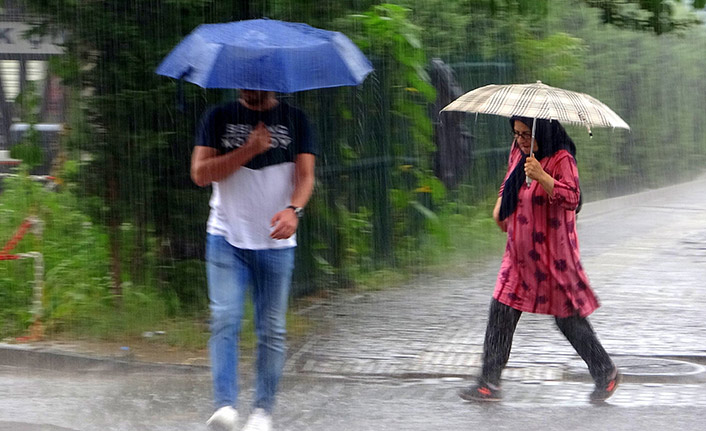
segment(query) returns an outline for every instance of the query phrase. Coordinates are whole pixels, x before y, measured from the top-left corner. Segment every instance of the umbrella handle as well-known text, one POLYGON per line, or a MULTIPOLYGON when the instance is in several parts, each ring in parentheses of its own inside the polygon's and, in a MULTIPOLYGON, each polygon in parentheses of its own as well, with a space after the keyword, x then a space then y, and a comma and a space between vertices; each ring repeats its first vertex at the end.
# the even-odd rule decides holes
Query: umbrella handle
MULTIPOLYGON (((532 182, 532 179, 526 176, 526 186, 529 188, 532 182)), ((531 148, 529 157, 532 157, 534 153, 532 148, 531 148)), ((534 144, 534 138, 533 136, 531 143, 532 147, 534 144)))
MULTIPOLYGON (((536 123, 537 119, 536 116, 533 120, 532 131, 532 135, 530 144, 530 157, 533 157, 534 153, 533 149, 535 141, 536 123)), ((532 182, 532 178, 526 177, 526 184, 528 188, 529 188, 532 182)))

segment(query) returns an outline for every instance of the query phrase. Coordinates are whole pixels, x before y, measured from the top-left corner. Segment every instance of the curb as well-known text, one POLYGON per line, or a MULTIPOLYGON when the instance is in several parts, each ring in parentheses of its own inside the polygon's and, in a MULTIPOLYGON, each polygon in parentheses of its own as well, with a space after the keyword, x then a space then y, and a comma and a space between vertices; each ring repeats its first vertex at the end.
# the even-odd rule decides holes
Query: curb
POLYGON ((46 424, 29 424, 22 422, 10 422, 0 421, 0 431, 15 431, 20 429, 24 431, 78 431, 78 430, 67 428, 46 424))
MULTIPOLYGON (((81 372, 104 372, 123 373, 156 372, 186 374, 210 373, 210 367, 206 365, 196 365, 144 362, 125 357, 107 357, 93 356, 25 345, 16 345, 0 343, 0 366, 5 366, 54 371, 81 372)), ((613 359, 620 368, 625 383, 706 383, 706 356, 686 356, 681 355, 667 356, 662 355, 650 356, 614 355, 613 359), (677 367, 680 372, 651 372, 650 368, 656 365, 662 368, 677 367)), ((283 373, 290 377, 302 377, 314 379, 351 379, 376 380, 380 379, 401 380, 436 379, 465 379, 474 378, 479 370, 471 369, 468 373, 420 372, 356 373, 346 372, 336 373, 296 371, 289 369, 283 373)), ((559 366, 558 375, 555 379, 548 375, 538 380, 577 382, 588 382, 592 381, 584 363, 578 358, 563 364, 553 364, 559 366)), ((525 381, 531 377, 523 376, 523 370, 536 371, 543 367, 509 367, 504 374, 506 380, 525 381)), ((546 367, 549 372, 552 367, 546 367)))
POLYGON ((26 345, 16 345, 0 343, 0 366, 8 366, 59 371, 104 372, 108 371, 115 372, 153 372, 192 373, 209 372, 211 367, 200 365, 192 365, 143 362, 132 359, 128 356, 120 358, 116 357, 101 357, 43 348, 39 348, 26 345))

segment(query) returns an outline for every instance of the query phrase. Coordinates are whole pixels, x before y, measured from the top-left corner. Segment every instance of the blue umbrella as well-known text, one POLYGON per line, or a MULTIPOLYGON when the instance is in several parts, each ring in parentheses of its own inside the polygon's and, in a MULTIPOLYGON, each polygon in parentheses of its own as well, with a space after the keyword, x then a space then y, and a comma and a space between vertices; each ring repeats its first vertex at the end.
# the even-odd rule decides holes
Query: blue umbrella
POLYGON ((198 27, 177 45, 158 67, 156 73, 178 79, 184 79, 205 88, 234 88, 272 91, 286 93, 320 88, 359 85, 373 69, 371 64, 358 48, 343 34, 319 29, 300 23, 291 23, 274 20, 259 19, 219 24, 205 24, 198 27))

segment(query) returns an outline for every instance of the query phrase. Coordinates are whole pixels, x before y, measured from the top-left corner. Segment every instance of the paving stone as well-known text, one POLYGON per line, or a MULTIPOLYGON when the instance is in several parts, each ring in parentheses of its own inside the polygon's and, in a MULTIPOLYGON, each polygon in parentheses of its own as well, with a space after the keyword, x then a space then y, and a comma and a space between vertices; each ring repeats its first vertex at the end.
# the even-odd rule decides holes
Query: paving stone
MULTIPOLYGON (((578 219, 584 265, 603 306, 589 318, 605 347, 614 356, 645 356, 706 357, 706 341, 703 317, 706 301, 702 286, 706 276, 706 180, 687 185, 652 191, 643 194, 586 204, 578 219)), ((437 276, 422 276, 402 288, 349 296, 341 295, 335 301, 314 310, 308 317, 325 323, 327 330, 295 354, 291 370, 300 373, 358 370, 365 374, 402 375, 414 372, 438 375, 446 373, 471 377, 478 372, 488 307, 499 263, 499 256, 485 264, 477 264, 474 276, 465 279, 437 276), (361 361, 370 361, 367 367, 357 363, 361 361)), ((578 357, 557 329, 551 317, 524 314, 518 326, 508 368, 545 366, 538 374, 555 375, 557 367, 567 369, 578 357)))

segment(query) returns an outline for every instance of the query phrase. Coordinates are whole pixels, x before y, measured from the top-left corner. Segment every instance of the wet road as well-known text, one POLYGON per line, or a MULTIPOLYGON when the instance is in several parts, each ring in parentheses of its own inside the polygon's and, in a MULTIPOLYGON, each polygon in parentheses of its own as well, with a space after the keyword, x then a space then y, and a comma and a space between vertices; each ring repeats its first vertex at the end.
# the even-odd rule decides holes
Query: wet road
MULTIPOLYGON (((502 403, 495 405, 477 405, 462 402, 454 393, 462 382, 438 379, 416 380, 405 379, 367 380, 336 379, 287 376, 283 386, 274 425, 281 430, 424 430, 432 428, 444 430, 469 429, 517 429, 520 425, 527 430, 696 430, 701 428, 706 402, 706 386, 695 384, 625 384, 608 404, 599 406, 588 404, 586 397, 592 388, 590 384, 574 382, 523 383, 511 381, 505 385, 506 397, 502 403)), ((34 371, 26 372, 4 369, 0 373, 0 430, 26 431, 91 430, 205 430, 203 422, 209 413, 209 378, 207 374, 152 374, 100 375, 34 371)), ((247 392, 244 402, 252 395, 247 392)))
MULTIPOLYGON (((592 388, 574 352, 546 316, 524 315, 520 321, 510 362, 504 376, 505 399, 497 405, 464 404, 454 393, 477 373, 488 303, 499 261, 477 266, 474 277, 448 280, 443 277, 421 277, 405 288, 341 297, 308 312, 311 318, 321 321, 326 330, 313 335, 306 344, 291 353, 275 417, 275 426, 281 430, 413 430, 440 429, 611 430, 700 430, 706 408, 706 385, 703 371, 684 376, 678 365, 652 375, 656 359, 677 358, 695 364, 706 364, 706 344, 704 316, 706 268, 706 180, 586 205, 578 220, 583 262, 603 305, 590 319, 608 351, 621 363, 644 360, 644 366, 628 370, 626 382, 606 405, 594 406, 586 400, 592 388)), ((206 371, 116 372, 92 369, 61 372, 0 365, 0 431, 71 430, 202 430, 210 411, 210 381, 206 371)), ((243 407, 251 398, 249 376, 245 376, 243 407)))

